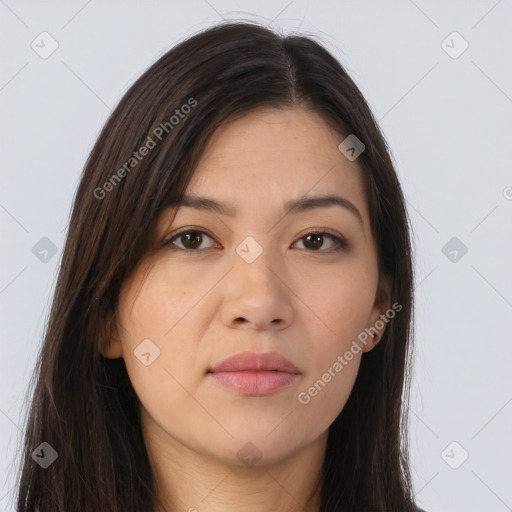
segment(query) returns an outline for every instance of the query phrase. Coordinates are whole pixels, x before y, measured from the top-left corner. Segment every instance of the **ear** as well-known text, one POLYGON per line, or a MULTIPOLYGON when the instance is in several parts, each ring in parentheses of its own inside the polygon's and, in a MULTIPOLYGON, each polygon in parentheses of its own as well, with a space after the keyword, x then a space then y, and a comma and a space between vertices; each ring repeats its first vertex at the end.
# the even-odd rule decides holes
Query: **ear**
POLYGON ((391 275, 385 274, 380 276, 379 282, 373 307, 370 316, 368 325, 366 327, 368 333, 370 333, 370 342, 364 345, 363 352, 368 352, 374 348, 381 339, 384 334, 388 321, 389 321, 384 313, 390 309, 391 301, 391 294, 392 280, 391 275))
POLYGON ((100 351, 104 357, 114 359, 122 357, 122 345, 117 324, 116 317, 114 314, 107 323, 105 328, 106 336, 106 343, 104 343, 102 348, 100 351))

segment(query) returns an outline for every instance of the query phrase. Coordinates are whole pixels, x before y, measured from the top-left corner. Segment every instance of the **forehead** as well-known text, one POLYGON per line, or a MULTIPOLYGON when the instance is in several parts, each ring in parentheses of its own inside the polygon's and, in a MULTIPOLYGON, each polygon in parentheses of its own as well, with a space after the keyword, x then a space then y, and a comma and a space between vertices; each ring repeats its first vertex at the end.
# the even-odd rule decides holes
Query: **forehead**
POLYGON ((189 184, 188 191, 204 196, 214 195, 220 200, 251 203, 251 197, 256 201, 266 200, 260 206, 272 206, 272 202, 281 203, 306 195, 317 195, 337 192, 345 196, 355 203, 362 213, 368 215, 362 171, 357 161, 350 161, 339 151, 338 146, 345 136, 332 129, 317 113, 300 108, 279 109, 261 108, 235 120, 226 123, 213 134, 189 184))
MULTIPOLYGON (((204 199, 222 204, 221 210, 232 212, 228 223, 238 222, 246 228, 267 231, 286 218, 291 219, 286 213, 290 204, 306 199, 333 196, 349 202, 359 211, 356 216, 345 209, 338 209, 336 214, 361 224, 363 237, 373 243, 372 231, 361 168, 357 162, 347 160, 337 148, 345 137, 329 127, 319 115, 300 109, 286 110, 260 109, 225 124, 214 133, 197 166, 185 192, 185 196, 199 198, 204 207, 204 199)), ((189 215, 220 215, 218 207, 197 209, 184 206, 178 207, 176 202, 179 198, 171 193, 155 224, 155 238, 165 233, 175 224, 191 221, 189 215)), ((301 218, 321 219, 326 210, 305 210, 301 218)))
MULTIPOLYGON (((275 160, 294 160, 293 155, 299 152, 302 158, 307 158, 307 162, 318 161, 335 163, 340 160, 341 154, 337 148, 343 137, 335 131, 315 112, 296 107, 283 109, 265 108, 259 108, 241 117, 227 122, 217 129, 211 138, 202 158, 202 164, 210 163, 214 160, 221 160, 225 157, 234 158, 233 152, 243 152, 255 157, 254 153, 258 153, 261 157, 275 160)), ((353 168, 357 168, 357 164, 353 164, 353 168)))

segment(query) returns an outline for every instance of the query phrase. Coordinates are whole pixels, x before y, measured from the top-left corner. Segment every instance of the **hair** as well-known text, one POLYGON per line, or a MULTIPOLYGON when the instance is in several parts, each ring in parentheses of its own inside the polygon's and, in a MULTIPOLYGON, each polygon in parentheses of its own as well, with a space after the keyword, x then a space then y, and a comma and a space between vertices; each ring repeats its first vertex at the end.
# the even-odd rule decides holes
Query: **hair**
POLYGON ((44 331, 44 338, 32 376, 16 485, 17 512, 129 512, 154 511, 159 500, 140 425, 140 402, 132 386, 123 359, 108 359, 100 352, 109 344, 120 288, 150 246, 150 238, 159 214, 172 199, 181 199, 206 146, 217 128, 262 106, 281 109, 301 107, 317 113, 343 137, 353 134, 366 145, 358 159, 368 202, 372 232, 376 242, 380 279, 389 278, 389 301, 401 304, 401 312, 389 321, 382 339, 373 350, 363 354, 355 384, 343 410, 329 427, 327 448, 321 476, 321 512, 415 511, 408 456, 407 417, 412 359, 413 276, 410 229, 405 202, 387 144, 366 101, 343 67, 325 47, 311 37, 295 33, 284 36, 253 22, 219 23, 184 40, 155 61, 126 92, 104 126, 87 159, 74 200, 52 304, 44 331), (59 453, 56 461, 44 470, 31 455, 45 441, 59 453))

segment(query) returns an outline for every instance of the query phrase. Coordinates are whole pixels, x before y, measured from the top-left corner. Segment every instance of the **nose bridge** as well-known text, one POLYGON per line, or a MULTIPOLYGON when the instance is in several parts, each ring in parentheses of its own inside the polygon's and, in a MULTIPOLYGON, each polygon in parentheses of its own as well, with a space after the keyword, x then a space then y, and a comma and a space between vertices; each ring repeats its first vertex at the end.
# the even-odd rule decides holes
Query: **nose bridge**
POLYGON ((274 247, 270 247, 269 236, 263 241, 263 235, 258 237, 262 243, 259 243, 255 236, 248 236, 241 241, 235 248, 235 254, 233 259, 234 269, 237 275, 246 282, 250 282, 252 286, 262 284, 267 287, 277 279, 277 275, 280 264, 277 260, 277 252, 274 247))

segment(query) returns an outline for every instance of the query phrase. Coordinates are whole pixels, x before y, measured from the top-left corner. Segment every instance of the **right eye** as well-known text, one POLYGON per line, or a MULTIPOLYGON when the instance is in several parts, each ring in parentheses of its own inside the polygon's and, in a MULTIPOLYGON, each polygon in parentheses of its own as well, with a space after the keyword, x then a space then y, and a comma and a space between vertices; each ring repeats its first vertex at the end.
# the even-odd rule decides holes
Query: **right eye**
POLYGON ((204 231, 190 228, 185 228, 171 235, 171 236, 164 244, 174 251, 180 251, 191 254, 192 253, 197 253, 212 247, 210 247, 199 249, 203 242, 205 237, 213 241, 213 238, 204 231), (177 242, 180 242, 182 246, 177 245, 177 242))

